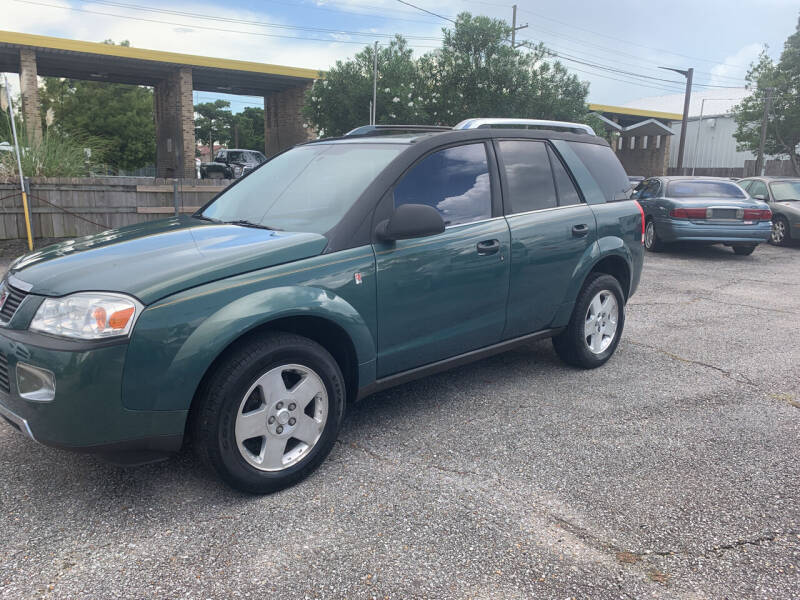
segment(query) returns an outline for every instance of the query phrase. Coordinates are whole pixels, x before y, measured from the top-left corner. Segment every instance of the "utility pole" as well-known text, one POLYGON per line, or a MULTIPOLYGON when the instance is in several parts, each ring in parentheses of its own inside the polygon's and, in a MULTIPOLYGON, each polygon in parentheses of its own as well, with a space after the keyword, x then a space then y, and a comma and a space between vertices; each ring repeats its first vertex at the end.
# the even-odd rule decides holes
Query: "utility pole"
POLYGON ((373 78, 373 94, 371 112, 371 125, 376 125, 376 120, 377 82, 377 76, 378 54, 378 41, 375 41, 374 46, 373 78))
POLYGON ((765 165, 764 152, 766 136, 768 116, 771 109, 772 97, 773 96, 774 88, 766 88, 766 95, 764 111, 762 118, 760 137, 760 141, 757 159, 756 174, 763 176, 765 172, 765 165))
POLYGON ((13 139, 17 161, 22 200, 28 247, 31 252, 33 249, 33 241, 30 214, 27 193, 21 160, 21 150, 16 130, 13 103, 10 92, 7 78, 4 73, 5 88, 7 96, 11 125, 13 139))
POLYGON ((696 133, 694 153, 694 157, 691 175, 694 176, 696 167, 699 159, 699 144, 701 129, 703 121, 704 109, 704 104, 707 98, 703 98, 701 104, 701 110, 696 133))
POLYGON ((672 71, 683 75, 686 79, 686 88, 684 102, 684 108, 683 112, 681 133, 679 143, 679 148, 676 167, 679 173, 683 175, 683 162, 686 137, 686 132, 690 102, 694 69, 683 70, 665 67, 659 67, 659 68, 672 71))
POLYGON ((517 5, 513 5, 512 9, 513 13, 512 20, 511 45, 512 49, 517 47, 516 42, 516 31, 529 27, 527 23, 524 25, 517 27, 517 5))

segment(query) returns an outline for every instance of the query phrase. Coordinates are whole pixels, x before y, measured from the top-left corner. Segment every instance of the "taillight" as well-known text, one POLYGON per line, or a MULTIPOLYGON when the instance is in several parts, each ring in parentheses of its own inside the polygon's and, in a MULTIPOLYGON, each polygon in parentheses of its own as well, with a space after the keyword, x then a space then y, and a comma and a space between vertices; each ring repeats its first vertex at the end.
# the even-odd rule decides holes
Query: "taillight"
POLYGON ((707 219, 707 208, 675 208, 670 213, 670 217, 677 219, 707 219))
POLYGON ((641 244, 644 245, 645 243, 645 215, 642 207, 638 201, 634 200, 635 204, 636 204, 640 211, 641 217, 641 244))
POLYGON ((766 221, 772 219, 772 212, 768 209, 745 209, 743 216, 744 220, 751 221, 766 221))

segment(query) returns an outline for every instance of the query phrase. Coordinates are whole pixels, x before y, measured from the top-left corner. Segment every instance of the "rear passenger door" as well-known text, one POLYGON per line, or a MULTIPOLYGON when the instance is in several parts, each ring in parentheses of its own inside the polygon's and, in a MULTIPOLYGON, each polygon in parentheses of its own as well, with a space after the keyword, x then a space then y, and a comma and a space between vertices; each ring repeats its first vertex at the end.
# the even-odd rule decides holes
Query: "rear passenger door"
POLYGON ((547 328, 563 303, 570 302, 565 296, 579 261, 596 238, 595 218, 591 209, 583 200, 572 178, 558 155, 547 142, 535 140, 497 140, 495 144, 500 167, 504 208, 511 235, 511 260, 509 297, 504 338, 511 338, 547 328))

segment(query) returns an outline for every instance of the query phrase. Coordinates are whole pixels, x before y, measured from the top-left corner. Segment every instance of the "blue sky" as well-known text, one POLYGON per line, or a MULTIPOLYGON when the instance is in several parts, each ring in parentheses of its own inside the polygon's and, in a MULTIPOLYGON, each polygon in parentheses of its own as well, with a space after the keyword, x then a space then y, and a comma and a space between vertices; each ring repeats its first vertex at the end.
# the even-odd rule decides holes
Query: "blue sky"
MULTIPOLYGON (((443 28, 451 23, 393 0, 266 0, 237 3, 186 2, 169 0, 4 0, 2 29, 92 41, 128 39, 137 47, 324 69, 356 52, 365 45, 400 32, 420 54, 437 46, 443 28)), ((772 56, 779 56, 784 40, 795 30, 799 6, 796 0, 674 0, 668 3, 638 0, 517 0, 519 23, 529 25, 517 35, 523 40, 541 41, 562 57, 564 65, 590 84, 589 102, 620 105, 648 97, 682 92, 681 77, 657 67, 696 68, 697 93, 705 90, 723 94, 727 86, 742 86, 747 67, 766 43, 772 56)), ((511 20, 511 2, 480 0, 410 0, 413 4, 452 19, 463 11, 511 20)), ((249 105, 263 105, 259 99, 233 97, 234 111, 249 105)), ((209 93, 195 93, 199 102, 220 97, 209 93)))

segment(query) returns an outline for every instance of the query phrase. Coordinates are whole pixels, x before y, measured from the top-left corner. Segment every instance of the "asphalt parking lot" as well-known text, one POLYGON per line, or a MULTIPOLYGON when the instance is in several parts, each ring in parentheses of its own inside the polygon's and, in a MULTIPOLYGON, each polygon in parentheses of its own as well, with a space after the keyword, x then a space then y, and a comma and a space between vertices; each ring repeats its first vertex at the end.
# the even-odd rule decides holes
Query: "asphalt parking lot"
POLYGON ((117 468, 95 459, 38 446, 6 426, 0 427, 0 592, 2 598, 573 598, 795 598, 800 596, 800 376, 800 249, 761 245, 751 257, 739 257, 726 248, 688 249, 647 256, 640 289, 628 305, 626 330, 616 356, 602 369, 586 372, 563 366, 547 341, 382 393, 353 408, 330 459, 305 483, 270 497, 246 497, 222 486, 187 453, 166 462, 132 469, 117 468))

